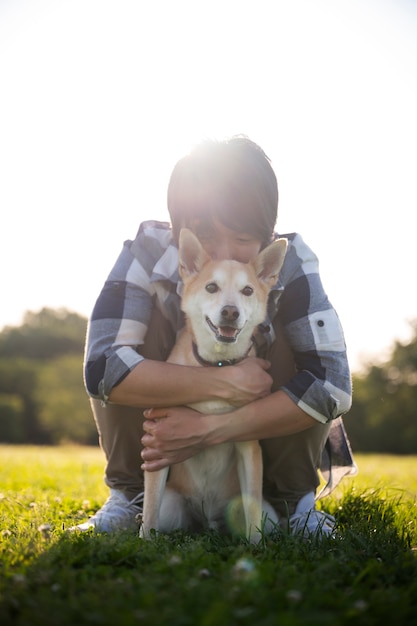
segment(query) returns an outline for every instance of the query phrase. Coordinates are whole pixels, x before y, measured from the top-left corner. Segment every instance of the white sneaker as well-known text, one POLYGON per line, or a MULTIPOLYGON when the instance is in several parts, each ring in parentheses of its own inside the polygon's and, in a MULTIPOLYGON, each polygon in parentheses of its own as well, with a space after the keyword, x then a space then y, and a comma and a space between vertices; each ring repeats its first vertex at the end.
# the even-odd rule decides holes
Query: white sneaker
POLYGON ((125 495, 120 490, 110 489, 110 495, 102 508, 98 510, 95 514, 85 522, 69 528, 69 531, 86 531, 92 528, 98 532, 113 532, 119 530, 138 529, 137 515, 142 514, 143 510, 143 502, 144 496, 143 492, 139 493, 136 497, 129 501, 125 495))
POLYGON ((335 518, 326 512, 315 509, 315 497, 312 491, 301 498, 297 505, 295 513, 289 517, 289 529, 292 534, 301 536, 305 538, 313 536, 329 536, 333 534, 335 526, 335 518))

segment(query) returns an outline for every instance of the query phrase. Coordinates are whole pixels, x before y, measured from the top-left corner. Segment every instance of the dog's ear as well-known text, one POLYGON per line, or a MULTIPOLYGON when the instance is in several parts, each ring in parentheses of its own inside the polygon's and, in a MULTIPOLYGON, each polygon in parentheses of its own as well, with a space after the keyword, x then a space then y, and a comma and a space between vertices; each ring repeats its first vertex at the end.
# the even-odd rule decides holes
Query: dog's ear
POLYGON ((184 228, 180 231, 179 240, 179 271, 180 275, 183 280, 199 272, 202 268, 210 259, 209 255, 205 252, 198 239, 191 230, 184 228))
POLYGON ((280 271, 283 264, 287 248, 288 242, 286 238, 280 238, 272 243, 259 253, 253 263, 257 275, 260 280, 266 283, 270 289, 276 282, 280 271))

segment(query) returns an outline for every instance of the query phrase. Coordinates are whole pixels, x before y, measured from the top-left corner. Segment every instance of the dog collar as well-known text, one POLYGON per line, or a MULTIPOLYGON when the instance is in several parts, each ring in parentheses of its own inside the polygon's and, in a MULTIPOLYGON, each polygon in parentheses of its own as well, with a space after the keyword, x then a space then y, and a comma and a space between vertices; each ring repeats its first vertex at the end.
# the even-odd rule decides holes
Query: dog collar
POLYGON ((202 365, 206 367, 219 367, 230 366, 238 363, 247 357, 253 345, 253 339, 251 343, 248 350, 244 356, 238 359, 224 359, 214 362, 208 361, 202 358, 199 353, 197 346, 193 340, 192 344, 193 354, 198 362, 202 365))

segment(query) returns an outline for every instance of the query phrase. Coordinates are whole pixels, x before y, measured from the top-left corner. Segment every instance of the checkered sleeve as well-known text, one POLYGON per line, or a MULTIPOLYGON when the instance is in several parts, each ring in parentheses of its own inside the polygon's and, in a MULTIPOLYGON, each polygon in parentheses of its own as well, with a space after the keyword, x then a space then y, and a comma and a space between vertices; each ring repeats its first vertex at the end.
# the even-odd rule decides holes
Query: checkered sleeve
POLYGON ((89 395, 107 401, 112 388, 121 382, 143 359, 136 349, 144 342, 152 310, 154 295, 154 285, 151 279, 153 268, 164 251, 163 243, 167 238, 159 230, 167 231, 168 225, 161 222, 143 223, 135 240, 126 242, 98 297, 88 324, 84 369, 85 386, 89 395))
POLYGON ((317 257, 299 235, 288 236, 290 244, 280 278, 284 285, 280 303, 279 314, 295 357, 297 373, 282 389, 307 413, 322 423, 326 423, 347 412, 351 405, 351 380, 343 331, 338 317, 323 288, 319 274, 317 257))

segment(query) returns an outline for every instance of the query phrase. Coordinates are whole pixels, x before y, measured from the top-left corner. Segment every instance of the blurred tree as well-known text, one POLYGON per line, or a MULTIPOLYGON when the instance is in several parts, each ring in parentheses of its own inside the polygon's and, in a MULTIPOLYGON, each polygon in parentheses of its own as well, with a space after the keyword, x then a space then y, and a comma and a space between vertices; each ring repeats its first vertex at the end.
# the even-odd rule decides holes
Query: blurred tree
POLYGON ((24 404, 21 397, 16 394, 10 394, 0 393, 0 441, 10 443, 21 443, 25 442, 24 415, 24 404))
POLYGON ((49 308, 44 308, 38 312, 26 312, 21 327, 5 327, 0 334, 0 357, 20 357, 43 360, 66 354, 83 354, 87 320, 76 313, 63 309, 54 310, 49 308))
POLYGON ((76 313, 63 309, 55 310, 44 308, 37 313, 27 312, 20 327, 6 327, 0 334, 0 441, 20 443, 49 443, 67 440, 92 443, 94 427, 82 378, 82 364, 87 320, 76 313), (63 432, 65 423, 68 432, 63 432))
POLYGON ((10 442, 49 443, 48 434, 43 431, 38 418, 38 407, 35 397, 38 381, 38 367, 36 362, 21 358, 11 359, 0 358, 0 393, 3 401, 0 403, 1 441, 10 442))
POLYGON ((407 343, 395 342, 390 358, 382 365, 369 365, 362 375, 353 376, 354 396, 352 409, 346 417, 345 424, 354 449, 362 451, 413 454, 417 453, 417 321, 411 323, 413 334, 411 341, 407 343))
POLYGON ((417 385, 417 320, 415 320, 410 324, 412 328, 414 335, 410 343, 405 344, 398 342, 395 343, 392 356, 389 363, 389 376, 394 388, 401 383, 405 383, 413 387, 417 385))
POLYGON ((97 432, 91 412, 88 398, 83 385, 81 361, 79 356, 70 355, 57 358, 46 363, 39 373, 39 382, 36 395, 39 408, 39 420, 42 428, 48 432, 52 443, 57 444, 70 441, 86 444, 97 444, 98 440, 97 432))

